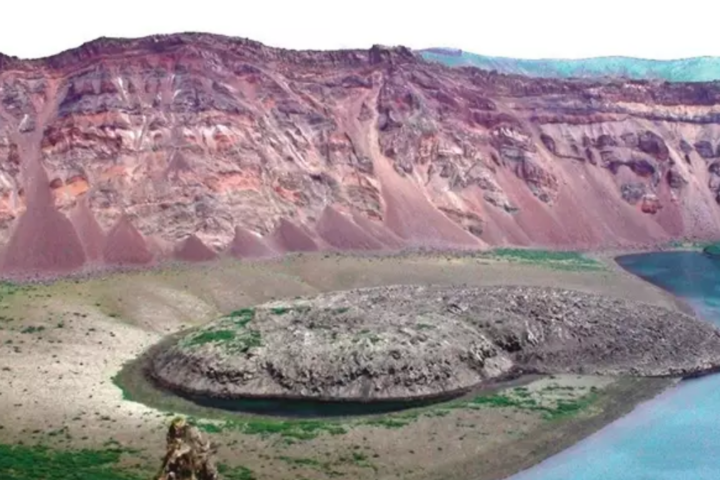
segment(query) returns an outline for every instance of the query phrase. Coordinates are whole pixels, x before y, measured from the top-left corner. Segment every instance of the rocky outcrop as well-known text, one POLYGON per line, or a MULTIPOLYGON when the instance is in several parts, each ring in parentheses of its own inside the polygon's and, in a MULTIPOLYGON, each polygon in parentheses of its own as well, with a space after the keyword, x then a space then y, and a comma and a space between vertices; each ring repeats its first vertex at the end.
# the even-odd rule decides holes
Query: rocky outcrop
POLYGON ((153 480, 220 480, 219 474, 213 459, 214 450, 210 442, 204 439, 198 428, 190 424, 182 417, 173 419, 166 436, 166 452, 160 470, 153 480))
POLYGON ((323 294, 317 297, 274 302, 235 312, 188 334, 155 354, 150 363, 149 375, 163 386, 185 394, 224 398, 279 397, 366 401, 428 398, 458 393, 488 381, 523 372, 658 376, 678 376, 698 374, 720 368, 720 331, 709 323, 668 308, 560 289, 531 287, 502 287, 468 288, 429 286, 394 286, 323 294))
MULTIPOLYGON (((575 248, 663 242, 679 236, 708 238, 720 236, 720 174, 715 163, 720 156, 720 85, 713 83, 662 83, 649 81, 529 78, 467 68, 452 69, 426 61, 408 49, 376 46, 369 50, 321 51, 278 50, 249 40, 201 34, 178 34, 126 40, 105 38, 39 61, 5 58, 0 64, 0 243, 8 243, 13 226, 27 209, 30 176, 22 172, 30 163, 44 167, 56 210, 66 216, 74 208, 88 221, 76 227, 86 254, 96 262, 98 228, 86 226, 93 217, 102 231, 109 231, 123 214, 131 216, 139 233, 157 243, 176 245, 194 233, 216 252, 229 248, 238 227, 259 234, 278 251, 309 251, 328 246, 310 229, 316 225, 327 205, 353 215, 356 226, 367 221, 396 246, 482 249, 489 245, 506 244, 575 248), (289 218, 302 232, 282 223, 289 218)), ((367 236, 354 229, 350 245, 368 244, 367 236)))

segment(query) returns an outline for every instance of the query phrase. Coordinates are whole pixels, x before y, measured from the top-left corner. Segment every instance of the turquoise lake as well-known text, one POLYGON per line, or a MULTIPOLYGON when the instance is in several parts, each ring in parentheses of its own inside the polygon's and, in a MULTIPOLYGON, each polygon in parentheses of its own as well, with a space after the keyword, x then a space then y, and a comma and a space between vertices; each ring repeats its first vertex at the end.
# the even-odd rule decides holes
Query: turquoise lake
MULTIPOLYGON (((720 374, 687 381, 636 408, 633 412, 572 447, 530 469, 513 476, 510 480, 720 480, 720 374)), ((620 257, 617 262, 627 270, 681 297, 692 306, 703 319, 720 325, 720 260, 713 260, 693 251, 643 254, 620 257)))

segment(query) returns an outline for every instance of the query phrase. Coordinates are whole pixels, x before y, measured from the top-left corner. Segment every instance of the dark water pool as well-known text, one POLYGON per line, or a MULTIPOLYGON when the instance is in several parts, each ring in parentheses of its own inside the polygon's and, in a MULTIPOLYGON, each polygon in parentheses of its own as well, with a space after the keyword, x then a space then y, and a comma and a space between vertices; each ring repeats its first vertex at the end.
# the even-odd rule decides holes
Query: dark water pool
POLYGON ((187 395, 179 393, 174 393, 185 399, 202 407, 269 416, 275 416, 289 418, 309 418, 340 417, 374 415, 393 412, 440 403, 457 397, 459 395, 424 400, 404 401, 382 401, 366 402, 344 401, 320 401, 297 399, 226 399, 187 395))
MULTIPOLYGON (((682 382, 679 386, 636 408, 633 412, 571 448, 520 474, 513 476, 511 480, 720 480, 720 374, 682 382)), ((706 320, 720 325, 720 261, 695 252, 669 252, 633 255, 620 257, 617 262, 627 270, 683 298, 706 320)))

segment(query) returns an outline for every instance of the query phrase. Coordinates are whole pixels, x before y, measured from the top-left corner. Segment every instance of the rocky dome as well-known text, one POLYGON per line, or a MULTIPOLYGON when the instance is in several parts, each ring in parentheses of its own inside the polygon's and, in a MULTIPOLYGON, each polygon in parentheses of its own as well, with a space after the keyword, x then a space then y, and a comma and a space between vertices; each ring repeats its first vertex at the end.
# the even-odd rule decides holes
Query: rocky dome
POLYGON ((656 376, 697 374, 720 366, 720 331, 701 320, 667 308, 572 291, 533 287, 501 287, 467 288, 431 286, 393 286, 323 294, 316 297, 273 302, 235 312, 190 333, 155 355, 150 361, 149 375, 163 386, 182 393, 221 398, 265 397, 363 401, 431 398, 463 392, 482 383, 518 372, 603 374, 656 376))

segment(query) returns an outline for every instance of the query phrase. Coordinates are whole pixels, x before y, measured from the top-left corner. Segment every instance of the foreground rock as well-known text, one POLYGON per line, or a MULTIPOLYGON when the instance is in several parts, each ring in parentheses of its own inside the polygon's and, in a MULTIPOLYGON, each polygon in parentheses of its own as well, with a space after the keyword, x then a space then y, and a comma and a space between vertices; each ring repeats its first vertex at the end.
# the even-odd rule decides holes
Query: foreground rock
POLYGON ((170 426, 166 437, 167 449, 160 471, 156 476, 154 480, 218 480, 219 478, 217 470, 211 456, 212 452, 210 442, 205 440, 196 427, 189 425, 183 418, 176 418, 170 426))
POLYGON ((660 376, 681 376, 706 372, 720 365, 720 330, 701 320, 667 308, 566 290, 534 287, 502 287, 468 288, 429 286, 393 286, 323 294, 290 302, 275 302, 233 313, 191 333, 154 356, 149 372, 158 383, 180 392, 226 398, 257 396, 370 401, 375 400, 427 398, 459 393, 487 381, 522 372, 660 376))

